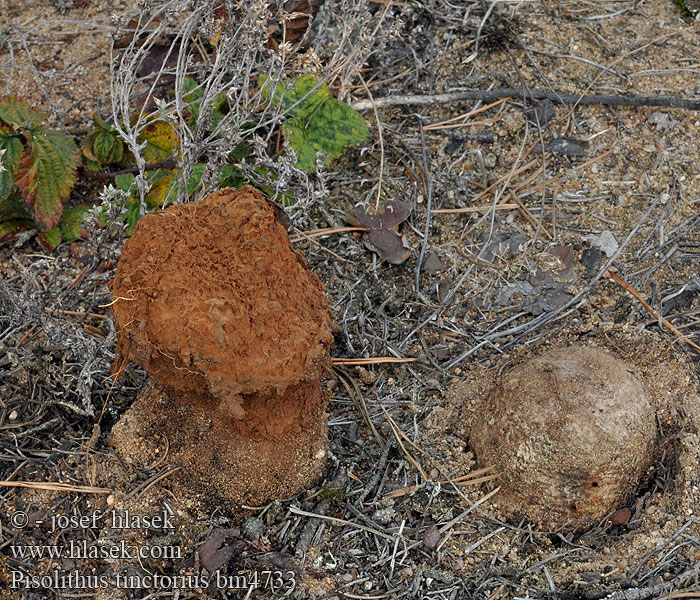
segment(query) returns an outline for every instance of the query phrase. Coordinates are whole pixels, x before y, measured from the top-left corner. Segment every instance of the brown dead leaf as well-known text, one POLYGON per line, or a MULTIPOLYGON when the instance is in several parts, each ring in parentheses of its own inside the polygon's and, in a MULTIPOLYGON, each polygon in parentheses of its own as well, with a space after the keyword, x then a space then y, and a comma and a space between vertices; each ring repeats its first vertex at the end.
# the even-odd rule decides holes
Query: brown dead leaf
POLYGON ((227 538, 233 532, 230 530, 221 530, 219 531, 214 531, 199 549, 199 557, 201 564, 207 571, 212 572, 224 565, 235 553, 241 553, 232 545, 227 543, 227 538))
POLYGON ((365 227, 367 231, 365 244, 383 259, 393 264, 402 264, 411 252, 403 243, 401 236, 397 232, 398 226, 407 219, 410 213, 410 207, 405 203, 394 200, 389 200, 379 207, 378 211, 374 214, 368 213, 359 208, 353 209, 345 220, 354 226, 365 227))

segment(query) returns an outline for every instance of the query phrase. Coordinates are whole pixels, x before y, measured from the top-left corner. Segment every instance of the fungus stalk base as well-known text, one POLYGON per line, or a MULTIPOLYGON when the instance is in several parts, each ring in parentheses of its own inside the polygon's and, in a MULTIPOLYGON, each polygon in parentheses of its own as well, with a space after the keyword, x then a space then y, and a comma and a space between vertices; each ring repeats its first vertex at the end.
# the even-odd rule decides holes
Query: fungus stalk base
POLYGON ((264 398, 250 397, 243 402, 249 417, 243 420, 227 418, 223 406, 216 410, 191 397, 178 395, 152 380, 114 428, 110 438, 111 443, 127 463, 147 468, 180 465, 180 469, 169 477, 166 483, 172 483, 178 493, 188 496, 206 506, 224 503, 229 512, 242 505, 260 505, 272 499, 290 496, 306 488, 321 475, 327 454, 326 400, 323 396, 319 380, 288 389, 279 396, 270 391, 264 398))

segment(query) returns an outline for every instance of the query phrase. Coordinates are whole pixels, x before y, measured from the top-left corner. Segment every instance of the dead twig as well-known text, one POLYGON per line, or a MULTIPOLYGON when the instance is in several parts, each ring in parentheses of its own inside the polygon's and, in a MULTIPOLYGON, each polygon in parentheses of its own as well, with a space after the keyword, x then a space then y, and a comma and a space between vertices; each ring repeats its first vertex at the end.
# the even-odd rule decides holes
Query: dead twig
MULTIPOLYGON (((500 475, 496 474, 484 475, 493 470, 493 466, 489 466, 469 473, 454 479, 447 479, 439 481, 440 485, 444 485, 453 484, 459 486, 473 485, 489 481, 495 479, 500 475)), ((397 498, 413 494, 420 486, 413 485, 393 490, 384 494, 385 497, 393 498, 397 498)))
POLYGON ((490 90, 471 90, 467 91, 432 95, 411 95, 391 96, 370 100, 362 100, 352 104, 352 108, 359 111, 375 108, 408 105, 427 105, 472 100, 478 100, 489 102, 501 99, 513 98, 532 99, 546 99, 564 104, 592 105, 597 104, 613 106, 638 106, 676 108, 691 110, 700 110, 700 99, 687 98, 682 96, 650 95, 631 94, 626 96, 607 94, 578 95, 543 89, 499 88, 490 90))
POLYGON ((0 481, 0 486, 9 487, 18 487, 32 489, 36 489, 76 493, 110 494, 113 491, 107 488, 91 486, 79 486, 56 482, 39 482, 17 481, 6 481, 0 481))
POLYGON ((378 357, 377 357, 370 358, 332 358, 331 362, 333 366, 356 366, 387 363, 403 363, 416 362, 415 358, 378 357))
POLYGON ((491 205, 485 205, 447 209, 433 209, 433 214, 457 214, 462 213, 485 212, 492 209, 499 210, 508 210, 517 209, 518 205, 514 203, 505 203, 503 204, 499 204, 495 206, 491 205))
POLYGON ((290 237, 290 243, 296 243, 311 238, 320 237, 337 233, 350 232, 363 232, 368 230, 362 227, 349 227, 334 227, 314 229, 304 232, 301 234, 290 237))

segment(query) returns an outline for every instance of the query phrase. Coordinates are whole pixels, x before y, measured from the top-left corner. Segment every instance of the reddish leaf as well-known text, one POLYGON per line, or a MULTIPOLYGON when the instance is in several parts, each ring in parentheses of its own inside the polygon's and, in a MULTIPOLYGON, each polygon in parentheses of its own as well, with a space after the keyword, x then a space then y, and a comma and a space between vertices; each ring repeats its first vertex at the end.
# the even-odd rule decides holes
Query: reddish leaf
POLYGON ((222 531, 215 531, 204 543, 199 550, 199 556, 202 566, 210 572, 214 571, 226 563, 234 555, 234 550, 231 546, 226 544, 226 530, 222 531))
POLYGON ((397 232, 398 225, 407 219, 410 213, 410 207, 403 202, 390 200, 381 205, 375 215, 367 213, 358 208, 351 211, 347 220, 352 224, 368 229, 366 245, 383 259, 393 264, 400 264, 405 261, 410 253, 409 249, 404 246, 402 238, 397 232))
POLYGON ((20 160, 16 174, 15 183, 21 194, 24 202, 31 210, 36 221, 44 231, 58 224, 63 208, 63 201, 68 198, 76 181, 77 167, 80 161, 80 153, 72 138, 62 132, 41 127, 37 127, 22 131, 26 139, 26 149, 20 160))

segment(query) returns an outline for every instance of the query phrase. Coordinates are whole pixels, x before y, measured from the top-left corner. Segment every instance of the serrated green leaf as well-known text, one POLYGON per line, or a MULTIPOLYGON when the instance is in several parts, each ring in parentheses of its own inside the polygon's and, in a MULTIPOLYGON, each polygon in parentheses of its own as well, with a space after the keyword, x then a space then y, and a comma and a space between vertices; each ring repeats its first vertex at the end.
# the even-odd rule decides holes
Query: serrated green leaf
POLYGON ((146 202, 150 208, 162 207, 165 202, 174 200, 176 192, 176 170, 156 169, 149 175, 148 179, 151 186, 145 197, 146 202))
POLYGON ((124 156, 124 144, 117 131, 108 123, 95 114, 93 118, 95 125, 93 129, 89 131, 83 140, 81 147, 83 156, 87 159, 86 165, 93 170, 100 170, 102 167, 95 168, 95 165, 102 165, 112 163, 120 163, 124 156))
POLYGON ((82 236, 85 231, 83 224, 84 219, 88 214, 91 208, 89 205, 82 204, 68 208, 63 212, 59 226, 63 241, 71 241, 82 236))
POLYGON ((102 163, 116 162, 111 160, 111 156, 115 145, 116 145, 117 139, 115 136, 107 132, 99 132, 95 138, 93 144, 94 153, 98 161, 102 163))
POLYGON ((316 109, 312 117, 306 121, 299 119, 289 119, 283 125, 283 132, 287 135, 289 143, 296 150, 298 157, 297 166, 304 170, 311 171, 315 169, 315 155, 323 151, 326 155, 324 163, 327 167, 330 161, 341 156, 346 149, 364 140, 368 135, 368 128, 364 119, 348 105, 330 98, 316 109))
MULTIPOLYGON (((282 106, 291 118, 308 119, 319 106, 331 98, 329 88, 324 84, 318 86, 318 79, 310 74, 296 80, 292 86, 290 80, 275 85, 271 100, 275 106, 282 106)), ((272 90, 266 74, 262 74, 259 79, 263 95, 266 99, 270 99, 272 90)))
POLYGON ((119 137, 115 137, 115 141, 110 156, 108 157, 110 163, 121 163, 124 157, 124 153, 125 147, 123 140, 119 137))
POLYGON ((232 151, 230 155, 232 159, 236 160, 240 160, 249 156, 250 152, 248 147, 244 142, 240 142, 232 151))
POLYGON ((126 215, 127 227, 126 231, 128 235, 132 235, 137 223, 140 218, 140 204, 138 200, 134 199, 131 199, 126 202, 127 211, 126 215))
POLYGON ((125 192, 130 193, 131 189, 135 176, 130 173, 126 173, 115 176, 115 183, 119 189, 125 192))
POLYGON ((0 199, 5 198, 11 193, 14 188, 14 180, 23 150, 23 145, 21 140, 16 137, 4 137, 0 132, 0 150, 6 150, 1 159, 3 166, 5 170, 0 173, 0 199))
POLYGON ((206 168, 205 164, 198 163, 193 166, 191 175, 188 182, 187 187, 187 191, 188 197, 195 193, 201 182, 202 177, 206 168))
MULTIPOLYGON (((151 188, 145 198, 147 203, 150 208, 161 208, 166 202, 171 203, 176 199, 179 183, 177 170, 173 170, 157 169, 149 177, 149 181, 151 188)), ((194 194, 200 184, 204 172, 206 168, 205 164, 198 163, 194 165, 187 185, 187 194, 190 195, 194 194)))
POLYGON ((13 96, 9 96, 0 100, 0 119, 11 125, 15 128, 30 128, 35 126, 42 122, 46 117, 42 113, 31 111, 27 103, 13 96))
POLYGON ((30 208, 36 222, 43 229, 48 230, 59 222, 63 201, 68 198, 76 180, 78 166, 80 162, 80 153, 72 138, 61 132, 37 126, 23 131, 28 146, 20 160, 15 180, 15 184, 18 188, 26 205, 30 208))
POLYGON ((289 117, 284 123, 282 129, 298 156, 297 166, 304 170, 311 171, 315 169, 315 157, 320 151, 326 154, 325 164, 342 155, 347 148, 366 139, 369 132, 364 118, 348 105, 331 97, 328 87, 324 84, 315 89, 318 85, 318 81, 314 76, 308 75, 298 79, 289 90, 289 84, 277 84, 273 93, 266 76, 260 76, 263 95, 277 105, 283 104, 289 117))
POLYGON ((102 163, 91 160, 87 158, 83 157, 83 165, 89 170, 94 172, 98 172, 103 171, 104 167, 102 163))
POLYGON ((81 149, 83 156, 93 163, 99 164, 97 154, 96 156, 94 145, 96 138, 100 135, 101 131, 100 129, 92 129, 86 136, 83 140, 82 144, 81 149))
POLYGON ((42 232, 42 235, 47 245, 52 249, 56 248, 62 241, 62 236, 60 227, 56 225, 42 232))

